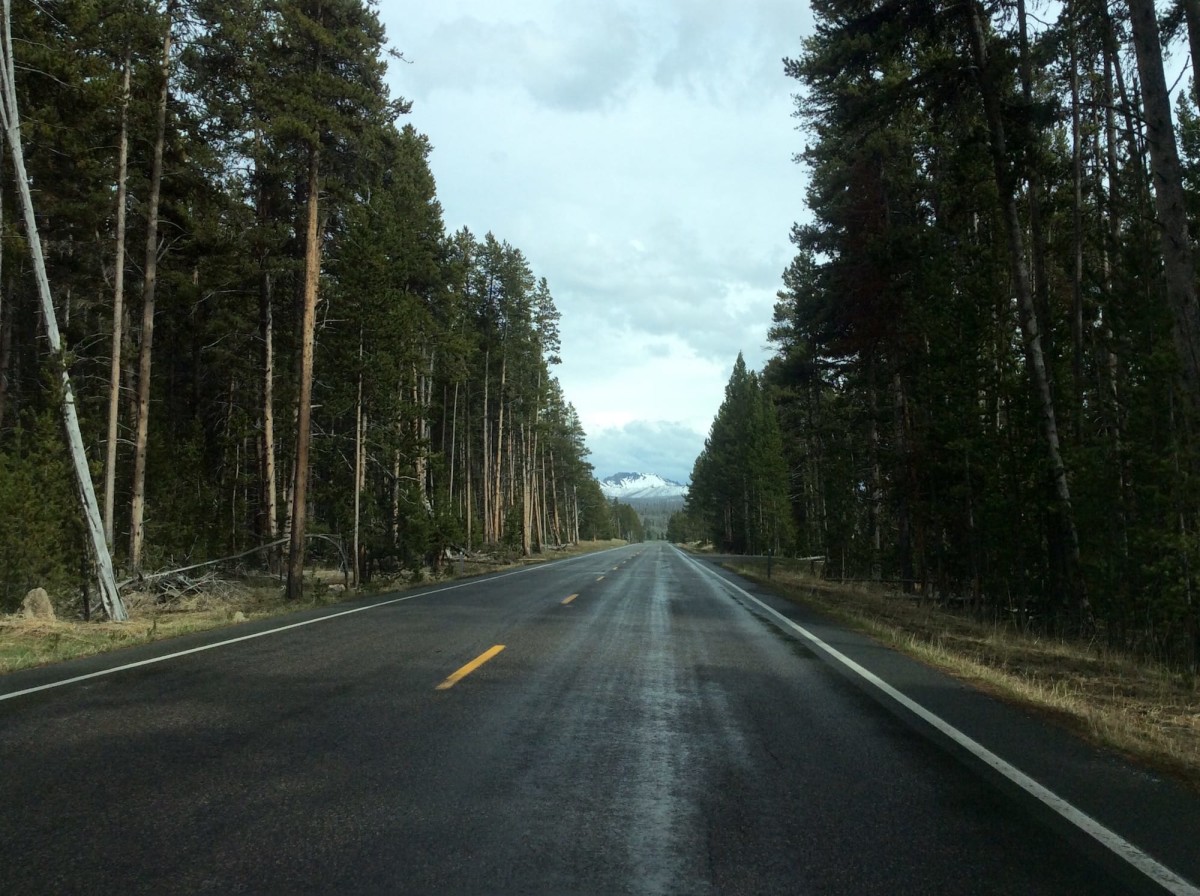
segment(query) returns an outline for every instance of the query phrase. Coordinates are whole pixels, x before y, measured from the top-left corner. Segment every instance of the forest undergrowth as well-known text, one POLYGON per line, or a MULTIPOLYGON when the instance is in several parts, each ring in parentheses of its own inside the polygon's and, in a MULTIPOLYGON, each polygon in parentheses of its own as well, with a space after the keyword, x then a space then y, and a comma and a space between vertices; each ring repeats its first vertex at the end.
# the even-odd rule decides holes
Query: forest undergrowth
POLYGON ((723 565, 786 598, 811 607, 1007 702, 1029 708, 1101 746, 1180 779, 1200 791, 1200 678, 1114 651, 1098 643, 1055 638, 1019 631, 1014 624, 976 619, 963 612, 896 592, 859 584, 831 583, 777 561, 768 580, 765 559, 746 557, 723 565))

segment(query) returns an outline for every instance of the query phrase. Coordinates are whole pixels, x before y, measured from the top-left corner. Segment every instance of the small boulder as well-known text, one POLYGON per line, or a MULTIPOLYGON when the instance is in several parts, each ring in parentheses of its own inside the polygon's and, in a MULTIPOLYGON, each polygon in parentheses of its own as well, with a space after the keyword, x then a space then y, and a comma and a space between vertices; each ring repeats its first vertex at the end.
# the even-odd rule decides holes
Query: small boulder
POLYGON ((50 598, 45 589, 39 587, 31 590, 26 594, 22 602, 22 613, 25 618, 32 619, 44 619, 55 620, 56 616, 54 608, 50 598))

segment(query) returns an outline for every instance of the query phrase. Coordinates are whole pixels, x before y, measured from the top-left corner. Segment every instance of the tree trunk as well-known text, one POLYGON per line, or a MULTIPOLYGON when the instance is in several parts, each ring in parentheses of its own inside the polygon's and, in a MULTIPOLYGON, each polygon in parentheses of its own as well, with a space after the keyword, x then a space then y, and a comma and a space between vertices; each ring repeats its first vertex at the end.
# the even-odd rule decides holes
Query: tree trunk
POLYGON ((360 534, 361 496, 363 488, 364 466, 364 428, 365 420, 363 410, 363 374, 362 367, 364 351, 363 340, 363 330, 360 324, 359 361, 359 369, 357 379, 357 393, 355 409, 355 451, 354 474, 353 523, 352 554, 353 560, 353 585, 357 588, 360 583, 360 534))
POLYGON ((82 438, 71 383, 55 314, 23 156, 15 81, 11 31, 11 1, 3 0, 3 39, 0 45, 0 117, 12 155, 16 182, 22 206, 27 239, 53 364, 59 369, 61 390, 60 406, 78 495, 95 566, 102 603, 109 618, 114 621, 125 621, 127 616, 116 582, 82 438))
POLYGON ((114 544, 114 507, 121 378, 121 350, 123 345, 125 252, 126 234, 126 202, 128 155, 128 111, 130 102, 131 56, 127 49, 123 67, 122 100, 118 146, 118 160, 115 235, 114 288, 108 418, 105 469, 104 504, 104 527, 106 540, 110 547, 114 544))
MULTIPOLYGON (((261 485, 261 539, 268 544, 278 539, 277 466, 274 429, 274 402, 273 391, 274 369, 272 289, 271 276, 264 268, 260 273, 260 316, 261 372, 261 405, 262 427, 260 449, 263 473, 261 485)), ((268 553, 268 566, 273 572, 278 571, 278 548, 271 548, 268 553)))
MULTIPOLYGON (((267 260, 268 254, 264 235, 269 219, 269 212, 266 188, 260 185, 257 207, 260 242, 258 249, 259 285, 259 322, 261 373, 261 415, 262 425, 259 449, 262 469, 260 505, 260 537, 263 542, 269 544, 277 540, 279 524, 278 507, 277 463, 274 428, 274 406, 273 283, 267 260)), ((268 550, 266 560, 268 569, 275 574, 279 571, 279 548, 274 546, 268 550)))
POLYGON ((532 553, 532 512, 531 475, 528 444, 529 434, 523 421, 520 425, 520 438, 522 497, 522 515, 521 538, 522 556, 529 557, 532 553))
POLYGON ((1083 299, 1083 141, 1080 102, 1080 82, 1078 68, 1078 42, 1075 30, 1075 3, 1068 8, 1069 17, 1071 117, 1072 127, 1072 258, 1071 277, 1072 299, 1071 327, 1072 337, 1072 369, 1074 385, 1073 415, 1075 444, 1082 443, 1083 431, 1084 357, 1083 299))
MULTIPOLYGON (((11 311, 7 316, 4 312, 5 307, 3 286, 0 285, 0 431, 2 431, 4 419, 8 401, 9 389, 8 371, 11 360, 12 332, 11 311)), ((4 236, 3 202, 3 191, 0 189, 0 240, 4 236)), ((0 252, 0 262, 2 262, 2 252, 0 252)), ((0 276, 0 284, 4 283, 0 276)))
POLYGON ((1197 301, 1194 264, 1186 212, 1181 168, 1171 114, 1171 99, 1166 83, 1154 0, 1128 0, 1134 48, 1141 82, 1146 139, 1152 166, 1156 211, 1160 228, 1167 300, 1173 316, 1173 336, 1182 371, 1190 416, 1194 422, 1200 410, 1200 306, 1197 301))
POLYGON ((157 280, 156 272, 158 251, 158 219, 165 139, 174 2, 167 4, 165 34, 163 39, 160 74, 161 81, 157 105, 156 133, 147 206, 147 229, 143 281, 143 309, 137 385, 137 407, 133 483, 132 488, 129 563, 134 574, 140 572, 144 541, 145 481, 148 440, 148 428, 151 380, 151 364, 157 280))
MULTIPOLYGON (((463 450, 464 460, 463 464, 464 486, 465 528, 465 547, 468 552, 472 549, 473 535, 473 505, 470 426, 468 426, 463 439, 463 450)), ((465 414, 469 413, 470 403, 469 383, 465 402, 466 408, 465 414)))
POLYGON ((504 393, 506 383, 507 353, 505 350, 502 354, 497 403, 497 429, 495 441, 495 453, 493 473, 494 479, 492 491, 493 496, 492 511, 493 517, 492 528, 496 542, 503 537, 503 520, 502 477, 504 454, 504 415, 505 410, 504 393))
POLYGON ((492 528, 491 491, 491 478, 490 467, 491 463, 489 401, 490 373, 490 349, 485 351, 481 441, 482 455, 481 461, 482 467, 481 472, 482 490, 481 494, 483 527, 483 540, 485 544, 495 543, 496 539, 492 528))
POLYGON ((983 14, 978 0, 971 0, 967 6, 969 38, 989 132, 989 141, 1008 251, 1011 275, 1016 296, 1027 366, 1040 412, 1041 433, 1053 489, 1058 504, 1057 524, 1067 552, 1067 584, 1070 595, 1069 610, 1079 627, 1090 623, 1091 612, 1081 574, 1078 534, 1075 525, 1067 472, 1061 451, 1055 406, 1043 354, 1041 335, 1031 286, 1017 205, 1015 183, 1009 167, 1007 144, 999 97, 986 46, 983 14))
POLYGON ((899 489, 897 507, 897 549, 901 582, 904 593, 913 593, 913 572, 910 499, 915 492, 910 433, 910 422, 907 397, 903 379, 898 372, 893 374, 893 405, 894 409, 896 449, 903 478, 903 486, 899 489))
POLYGON ((879 446, 880 438, 878 420, 878 393, 876 382, 875 366, 872 362, 869 374, 869 387, 868 464, 870 471, 869 525, 871 544, 870 574, 872 581, 879 582, 882 578, 882 527, 881 518, 883 499, 883 485, 879 446))
POLYGON ((552 511, 552 516, 549 522, 555 545, 562 545, 562 536, 559 495, 557 485, 557 474, 553 449, 549 449, 549 458, 550 496, 552 511))
POLYGON ((453 398, 450 427, 449 471, 448 486, 448 500, 451 507, 455 507, 455 473, 457 462, 456 447, 458 408, 459 383, 456 381, 454 385, 453 398))
POLYGON ((320 266, 320 247, 318 230, 319 176, 319 150, 313 146, 309 151, 304 281, 296 425, 296 450, 292 497, 292 517, 289 547, 286 595, 289 600, 299 600, 303 592, 303 578, 311 422, 311 406, 316 307, 320 266))

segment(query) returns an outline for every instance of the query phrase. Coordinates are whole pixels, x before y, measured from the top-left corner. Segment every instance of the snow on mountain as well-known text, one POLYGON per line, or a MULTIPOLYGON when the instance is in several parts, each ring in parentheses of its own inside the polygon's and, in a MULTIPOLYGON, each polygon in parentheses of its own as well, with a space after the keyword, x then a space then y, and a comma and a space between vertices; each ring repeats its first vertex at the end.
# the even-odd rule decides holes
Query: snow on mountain
POLYGON ((688 492, 688 486, 662 477, 658 475, 634 472, 620 472, 599 480, 601 490, 607 498, 615 498, 620 501, 656 499, 676 499, 685 497, 688 492))

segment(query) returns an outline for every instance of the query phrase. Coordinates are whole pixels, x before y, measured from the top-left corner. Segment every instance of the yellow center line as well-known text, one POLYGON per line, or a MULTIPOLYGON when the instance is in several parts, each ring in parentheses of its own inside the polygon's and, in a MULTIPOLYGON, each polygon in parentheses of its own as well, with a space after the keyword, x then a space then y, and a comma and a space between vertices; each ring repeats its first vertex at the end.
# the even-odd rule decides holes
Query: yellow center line
POLYGON ((566 605, 570 603, 578 597, 578 593, 570 595, 560 602, 564 605, 566 605))
POLYGON ((505 645, 495 645, 472 661, 461 667, 436 687, 437 690, 447 690, 463 678, 471 673, 505 649, 505 645))

